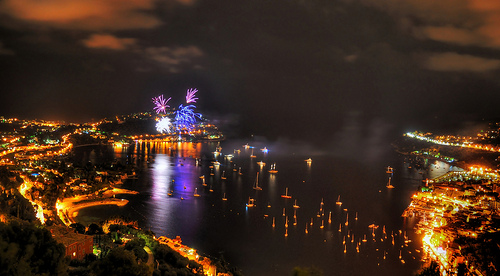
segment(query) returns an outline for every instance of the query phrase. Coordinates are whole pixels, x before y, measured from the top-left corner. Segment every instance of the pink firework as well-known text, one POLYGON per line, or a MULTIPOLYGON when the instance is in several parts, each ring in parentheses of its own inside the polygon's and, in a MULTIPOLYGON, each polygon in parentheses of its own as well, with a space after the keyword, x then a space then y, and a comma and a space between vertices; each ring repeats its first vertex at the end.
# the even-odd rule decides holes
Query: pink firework
POLYGON ((154 109, 158 115, 161 112, 166 113, 166 108, 170 107, 171 106, 167 105, 168 101, 172 98, 168 98, 166 101, 163 97, 163 95, 161 95, 159 96, 152 99, 152 100, 155 105, 154 109))
POLYGON ((198 98, 195 98, 195 94, 199 91, 195 88, 191 88, 187 90, 186 101, 186 103, 195 103, 198 98))

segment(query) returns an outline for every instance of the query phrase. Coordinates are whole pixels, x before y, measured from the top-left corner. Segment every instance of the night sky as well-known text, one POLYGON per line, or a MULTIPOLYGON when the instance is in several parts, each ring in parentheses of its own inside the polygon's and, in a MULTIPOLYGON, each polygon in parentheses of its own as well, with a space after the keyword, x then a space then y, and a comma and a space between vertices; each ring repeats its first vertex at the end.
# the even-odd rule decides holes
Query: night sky
POLYGON ((198 111, 217 121, 236 134, 310 140, 319 139, 348 139, 350 132, 373 133, 382 131, 445 130, 467 126, 473 122, 497 118, 500 100, 500 0, 353 0, 207 1, 185 0, 172 1, 134 0, 0 0, 0 116, 30 119, 64 120, 68 122, 85 122, 111 116, 153 110, 151 98, 163 94, 171 99, 172 107, 182 103, 187 88, 198 88, 198 111))

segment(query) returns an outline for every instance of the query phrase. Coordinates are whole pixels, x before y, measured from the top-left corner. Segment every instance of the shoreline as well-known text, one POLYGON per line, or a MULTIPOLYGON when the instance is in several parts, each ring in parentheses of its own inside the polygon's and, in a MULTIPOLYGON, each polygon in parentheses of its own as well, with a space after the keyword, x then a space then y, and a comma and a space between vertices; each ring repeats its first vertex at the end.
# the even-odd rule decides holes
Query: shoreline
POLYGON ((140 193, 136 191, 118 188, 113 188, 113 189, 105 191, 101 197, 95 198, 91 195, 78 196, 71 198, 67 198, 62 201, 57 203, 57 212, 59 217, 63 222, 64 224, 68 226, 73 223, 78 223, 75 219, 78 215, 78 211, 82 209, 95 206, 110 205, 115 205, 119 207, 125 206, 129 201, 126 199, 122 199, 114 198, 115 195, 120 194, 136 194, 140 193))

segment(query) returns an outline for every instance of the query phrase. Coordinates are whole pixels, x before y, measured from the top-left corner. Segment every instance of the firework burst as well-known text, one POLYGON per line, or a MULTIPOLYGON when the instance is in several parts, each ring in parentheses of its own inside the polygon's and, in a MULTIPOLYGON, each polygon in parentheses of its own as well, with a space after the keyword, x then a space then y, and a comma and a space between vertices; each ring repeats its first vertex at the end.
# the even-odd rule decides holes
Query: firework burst
POLYGON ((152 100, 155 105, 154 109, 158 115, 160 112, 166 113, 166 108, 170 107, 171 106, 167 105, 168 101, 172 98, 168 98, 166 101, 162 95, 159 96, 152 99, 152 100))
POLYGON ((172 125, 169 118, 167 117, 162 117, 156 124, 156 130, 161 133, 170 133, 172 128, 172 125))
POLYGON ((195 98, 195 94, 199 91, 195 88, 191 88, 187 90, 186 101, 186 103, 195 103, 198 98, 195 98))
POLYGON ((201 119, 202 115, 199 113, 195 113, 194 110, 195 106, 193 105, 184 106, 181 104, 176 112, 175 119, 178 132, 179 131, 183 129, 191 130, 193 129, 197 119, 201 119))

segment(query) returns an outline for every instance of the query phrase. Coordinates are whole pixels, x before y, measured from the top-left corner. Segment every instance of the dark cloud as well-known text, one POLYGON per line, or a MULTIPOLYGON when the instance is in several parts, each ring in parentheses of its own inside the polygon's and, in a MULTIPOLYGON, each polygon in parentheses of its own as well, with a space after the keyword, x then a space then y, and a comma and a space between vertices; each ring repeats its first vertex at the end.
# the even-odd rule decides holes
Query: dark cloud
POLYGON ((0 95, 2 116, 21 115, 29 117, 57 116, 81 120, 152 109, 150 98, 161 94, 180 100, 188 87, 198 87, 199 110, 224 122, 224 116, 238 119, 239 127, 231 120, 231 129, 244 134, 263 134, 275 137, 300 137, 304 139, 331 140, 348 143, 352 133, 358 135, 357 141, 375 144, 381 139, 377 129, 397 132, 397 128, 422 127, 429 125, 443 127, 454 123, 453 118, 480 118, 496 112, 494 91, 499 89, 498 77, 500 56, 498 29, 499 7, 494 2, 477 0, 411 0, 263 1, 173 1, 133 0, 119 1, 5 0, 0 3, 2 43, 0 49, 1 89, 8 92, 0 95), (480 99, 487 96, 490 100, 486 105, 480 99), (372 136, 374 140, 364 139, 364 135, 372 136), (471 100, 471 92, 478 95, 471 100))

